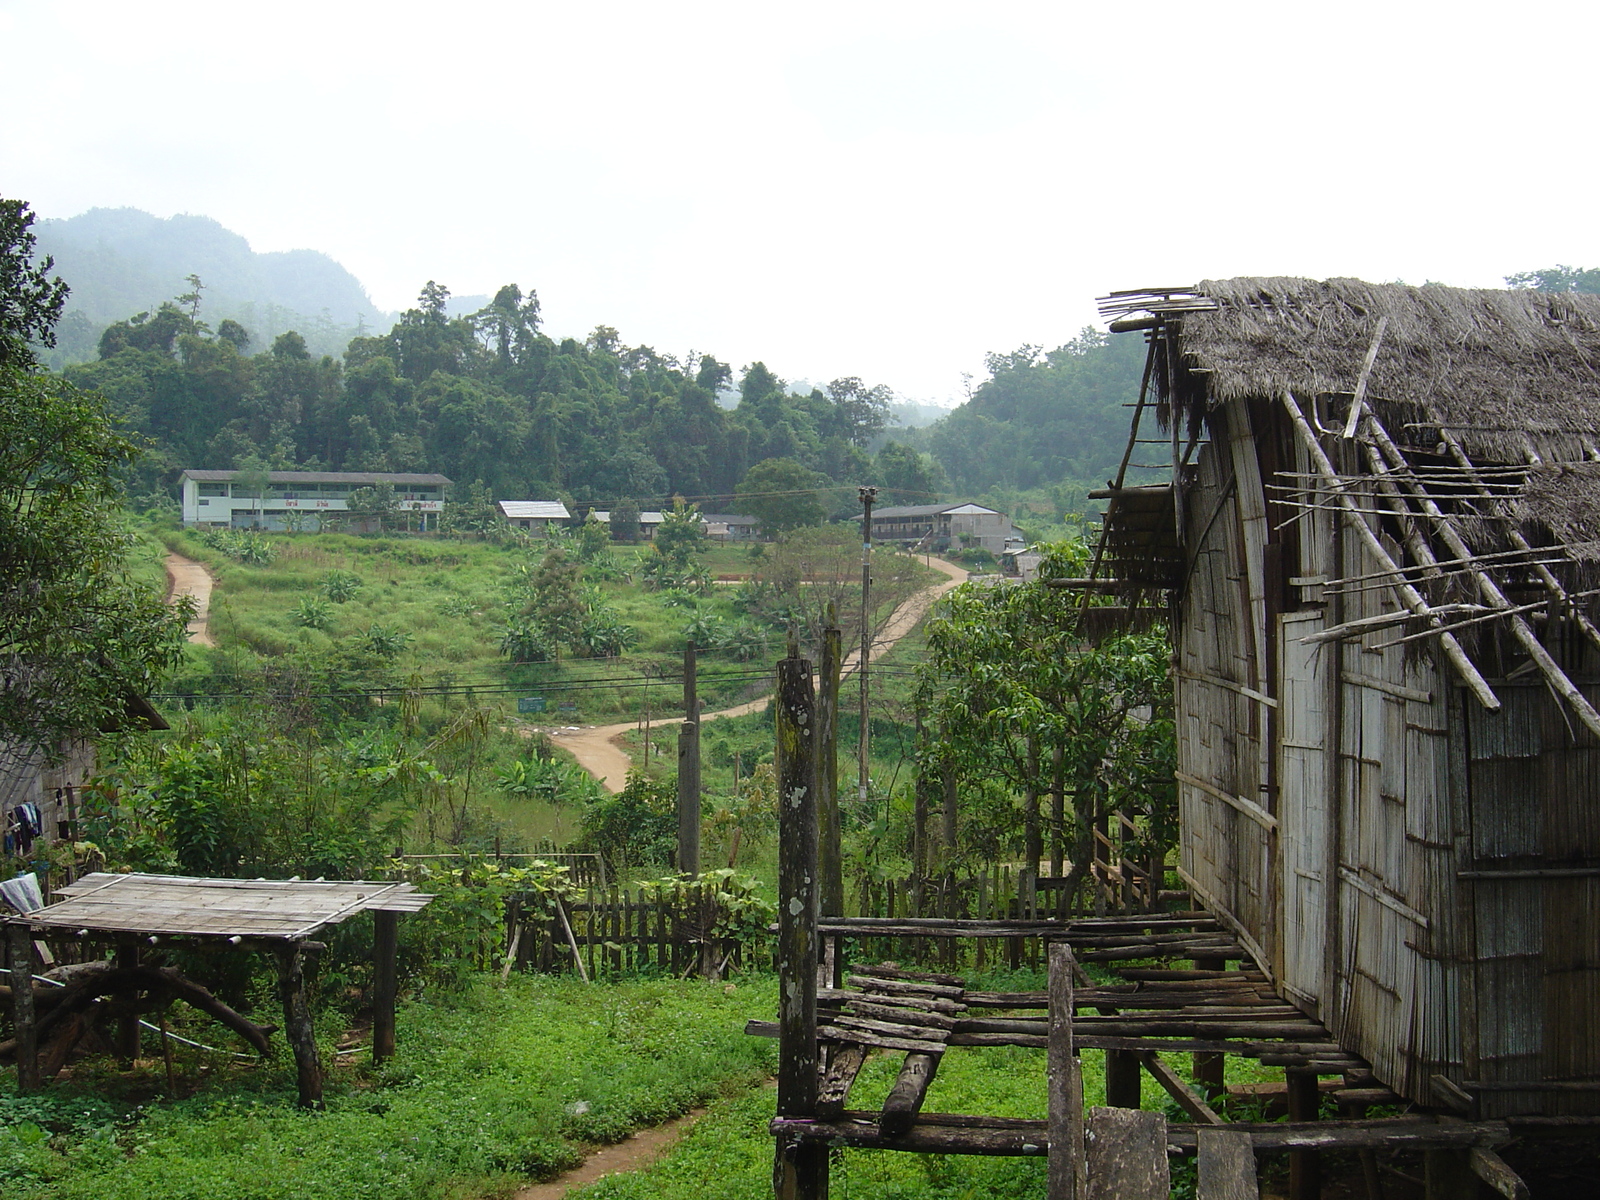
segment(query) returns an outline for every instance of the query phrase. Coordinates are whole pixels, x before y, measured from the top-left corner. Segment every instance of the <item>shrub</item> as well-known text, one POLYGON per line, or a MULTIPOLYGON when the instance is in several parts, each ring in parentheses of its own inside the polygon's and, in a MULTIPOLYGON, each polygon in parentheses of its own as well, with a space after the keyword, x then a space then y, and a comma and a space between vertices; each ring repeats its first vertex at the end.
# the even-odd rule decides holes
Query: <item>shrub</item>
POLYGON ((348 572, 335 570, 327 573, 319 580, 319 586, 325 598, 336 604, 343 604, 354 598, 363 585, 360 578, 348 572))
POLYGON ((317 630, 327 630, 332 622, 332 611, 326 601, 313 597, 304 597, 290 612, 290 617, 296 625, 317 630))

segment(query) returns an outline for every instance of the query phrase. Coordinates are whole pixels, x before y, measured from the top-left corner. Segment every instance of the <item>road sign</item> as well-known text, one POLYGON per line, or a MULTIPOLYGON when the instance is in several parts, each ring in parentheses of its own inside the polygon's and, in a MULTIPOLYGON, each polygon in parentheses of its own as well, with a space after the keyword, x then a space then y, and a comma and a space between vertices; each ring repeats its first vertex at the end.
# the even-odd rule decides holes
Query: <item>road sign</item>
POLYGON ((517 698, 517 713, 539 713, 545 711, 547 698, 540 696, 517 698))

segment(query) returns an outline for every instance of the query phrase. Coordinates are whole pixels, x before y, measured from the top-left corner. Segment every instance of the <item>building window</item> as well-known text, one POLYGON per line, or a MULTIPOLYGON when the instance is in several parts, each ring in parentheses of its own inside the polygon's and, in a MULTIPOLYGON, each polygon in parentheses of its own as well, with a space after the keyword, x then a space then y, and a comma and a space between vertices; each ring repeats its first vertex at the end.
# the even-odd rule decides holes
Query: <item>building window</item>
POLYGON ((229 484, 216 482, 198 482, 198 495, 212 497, 227 497, 229 493, 229 484))

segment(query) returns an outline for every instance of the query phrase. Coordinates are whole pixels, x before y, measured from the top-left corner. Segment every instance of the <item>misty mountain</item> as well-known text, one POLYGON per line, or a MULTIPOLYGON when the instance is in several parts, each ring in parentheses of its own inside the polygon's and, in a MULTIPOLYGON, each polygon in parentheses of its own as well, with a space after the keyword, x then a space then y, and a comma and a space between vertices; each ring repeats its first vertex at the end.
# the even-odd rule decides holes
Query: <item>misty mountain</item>
POLYGON ((165 220, 133 208, 97 208, 71 218, 40 221, 35 227, 38 253, 55 258, 55 270, 72 288, 55 353, 46 356, 54 367, 94 359, 99 336, 106 326, 190 291, 186 278, 193 273, 203 282, 200 318, 213 326, 230 317, 250 331, 255 347, 267 347, 277 335, 292 329, 302 334, 314 354, 340 354, 353 335, 384 332, 392 323, 392 315, 379 312, 356 277, 324 253, 309 250, 257 253, 244 238, 205 216, 177 215, 165 220))

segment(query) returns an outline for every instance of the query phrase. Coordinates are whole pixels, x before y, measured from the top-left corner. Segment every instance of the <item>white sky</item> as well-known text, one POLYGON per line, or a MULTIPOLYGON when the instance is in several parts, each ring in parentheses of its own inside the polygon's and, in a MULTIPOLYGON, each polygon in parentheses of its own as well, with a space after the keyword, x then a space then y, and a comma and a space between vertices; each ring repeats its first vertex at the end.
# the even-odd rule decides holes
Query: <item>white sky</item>
POLYGON ((550 333, 581 335, 602 321, 663 352, 709 351, 739 367, 759 357, 783 377, 822 380, 852 373, 916 399, 958 402, 963 371, 981 377, 984 352, 1062 343, 1095 319, 1093 297, 1111 289, 1240 274, 1347 275, 1496 287, 1506 273, 1560 263, 1600 265, 1600 235, 1586 202, 1600 169, 1587 135, 1599 7, 1558 1, 1539 6, 1388 2, 985 3, 512 3, 121 3, 0 0, 0 191, 56 218, 103 206, 210 215, 263 250, 317 248, 352 270, 381 308, 406 308, 429 277, 467 295, 513 281, 538 290, 550 333))

